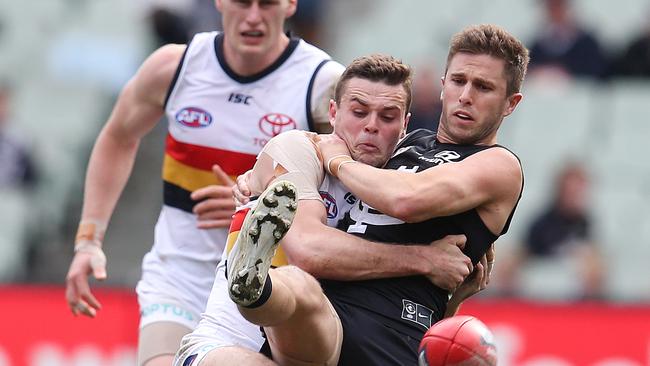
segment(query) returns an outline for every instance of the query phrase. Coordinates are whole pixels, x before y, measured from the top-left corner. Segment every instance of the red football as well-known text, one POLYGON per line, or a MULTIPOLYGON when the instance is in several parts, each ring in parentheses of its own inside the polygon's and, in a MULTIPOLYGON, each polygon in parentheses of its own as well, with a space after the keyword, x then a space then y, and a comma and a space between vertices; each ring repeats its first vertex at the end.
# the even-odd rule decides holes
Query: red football
POLYGON ((470 366, 496 366, 497 358, 493 335, 484 323, 472 316, 454 316, 440 321, 431 326, 420 341, 418 366, 438 366, 447 365, 470 366))

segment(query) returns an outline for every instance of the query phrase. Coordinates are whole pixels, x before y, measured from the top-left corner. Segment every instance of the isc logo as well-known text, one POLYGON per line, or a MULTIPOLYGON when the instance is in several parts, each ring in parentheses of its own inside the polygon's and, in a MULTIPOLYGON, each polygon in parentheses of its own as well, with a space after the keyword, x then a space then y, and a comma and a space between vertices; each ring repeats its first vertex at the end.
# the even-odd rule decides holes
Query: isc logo
POLYGON ((206 111, 200 108, 194 107, 186 107, 179 111, 176 115, 176 121, 185 126, 190 127, 206 127, 212 123, 212 116, 206 111))
POLYGON ((237 104, 241 103, 247 105, 249 105, 249 100, 252 99, 252 96, 238 93, 231 93, 229 96, 228 100, 229 102, 237 104))

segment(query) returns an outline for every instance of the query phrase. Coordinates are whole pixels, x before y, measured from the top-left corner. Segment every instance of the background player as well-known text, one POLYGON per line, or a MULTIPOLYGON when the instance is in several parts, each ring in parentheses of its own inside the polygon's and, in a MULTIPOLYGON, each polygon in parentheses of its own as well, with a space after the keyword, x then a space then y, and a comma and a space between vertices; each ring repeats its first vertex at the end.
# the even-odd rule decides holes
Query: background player
POLYGON ((100 248, 111 214, 129 176, 141 138, 151 130, 164 113, 167 117, 169 125, 163 170, 164 204, 155 231, 154 247, 144 258, 142 278, 137 288, 141 312, 138 364, 169 365, 183 335, 194 327, 206 303, 234 208, 229 179, 251 168, 261 147, 270 136, 293 128, 304 129, 327 124, 326 99, 343 67, 331 61, 326 53, 298 39, 292 39, 283 33, 284 21, 296 11, 297 0, 216 0, 216 7, 222 12, 224 32, 198 33, 189 45, 166 45, 153 53, 124 88, 93 149, 87 172, 83 209, 75 246, 75 256, 68 271, 66 297, 73 313, 94 317, 101 306, 89 290, 88 277, 91 272, 97 279, 106 279, 105 256, 100 248), (216 179, 211 170, 216 163, 222 168, 215 167, 216 179), (198 227, 219 229, 200 231, 198 227))
MULTIPOLYGON (((414 133, 403 140, 387 167, 411 172, 390 172, 355 162, 345 153, 368 149, 365 145, 348 146, 340 139, 335 143, 321 144, 327 168, 335 175, 346 176, 342 183, 352 182, 351 190, 373 206, 361 202, 346 217, 347 231, 387 242, 397 241, 426 243, 432 237, 463 232, 467 237, 466 251, 476 263, 491 243, 506 232, 523 188, 523 177, 519 161, 511 152, 496 145, 496 133, 503 119, 514 111, 522 97, 519 92, 528 62, 528 52, 521 42, 500 28, 488 25, 468 27, 452 39, 443 86, 443 112, 437 137, 429 132, 414 133), (388 212, 399 218, 393 219, 381 212, 388 212), (397 204, 396 199, 406 200, 407 204, 397 204)), ((241 305, 240 310, 247 319, 264 326, 274 358, 283 364, 343 364, 357 365, 416 364, 418 342, 431 323, 440 319, 447 295, 416 276, 372 281, 324 281, 323 287, 303 270, 290 266, 271 270, 269 279, 264 272, 256 276, 264 281, 250 281, 252 268, 246 266, 247 260, 267 262, 269 258, 247 239, 239 240, 232 253, 244 252, 246 260, 229 261, 229 287, 231 297, 241 305), (264 289, 258 299, 240 296, 260 287, 264 289)), ((352 109, 353 114, 383 97, 405 93, 381 84, 369 87, 371 97, 347 102, 358 107, 352 109)), ((331 104, 330 115, 346 111, 346 99, 339 105, 331 104)), ((273 242, 258 242, 264 247, 273 242)))

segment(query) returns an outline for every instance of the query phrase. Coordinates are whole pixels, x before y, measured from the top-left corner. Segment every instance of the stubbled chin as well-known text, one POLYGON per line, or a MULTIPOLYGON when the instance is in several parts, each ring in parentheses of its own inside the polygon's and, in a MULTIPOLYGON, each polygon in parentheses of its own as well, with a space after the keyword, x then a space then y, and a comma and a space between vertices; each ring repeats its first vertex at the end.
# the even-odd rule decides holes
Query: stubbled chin
POLYGON ((379 167, 383 165, 387 159, 382 159, 381 153, 372 153, 362 152, 360 153, 352 153, 353 159, 362 163, 376 167, 379 167))

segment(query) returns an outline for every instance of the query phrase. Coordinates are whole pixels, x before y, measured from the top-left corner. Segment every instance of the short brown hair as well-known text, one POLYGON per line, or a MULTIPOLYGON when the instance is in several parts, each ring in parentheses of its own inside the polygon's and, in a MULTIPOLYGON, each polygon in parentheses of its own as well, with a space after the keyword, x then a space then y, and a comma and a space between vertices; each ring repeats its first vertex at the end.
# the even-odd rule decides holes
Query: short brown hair
POLYGON ((382 82, 392 86, 402 84, 406 93, 406 106, 405 115, 409 111, 411 103, 412 73, 410 66, 391 56, 378 54, 371 54, 373 55, 359 57, 350 63, 341 76, 336 86, 334 98, 337 104, 340 103, 346 82, 354 77, 375 82, 382 82))
POLYGON ((529 61, 529 52, 522 42, 502 28, 498 26, 489 24, 482 24, 467 27, 452 37, 446 64, 445 75, 447 71, 451 60, 457 53, 486 54, 501 59, 505 61, 505 72, 507 80, 507 95, 509 96, 520 91, 527 69, 529 61))

